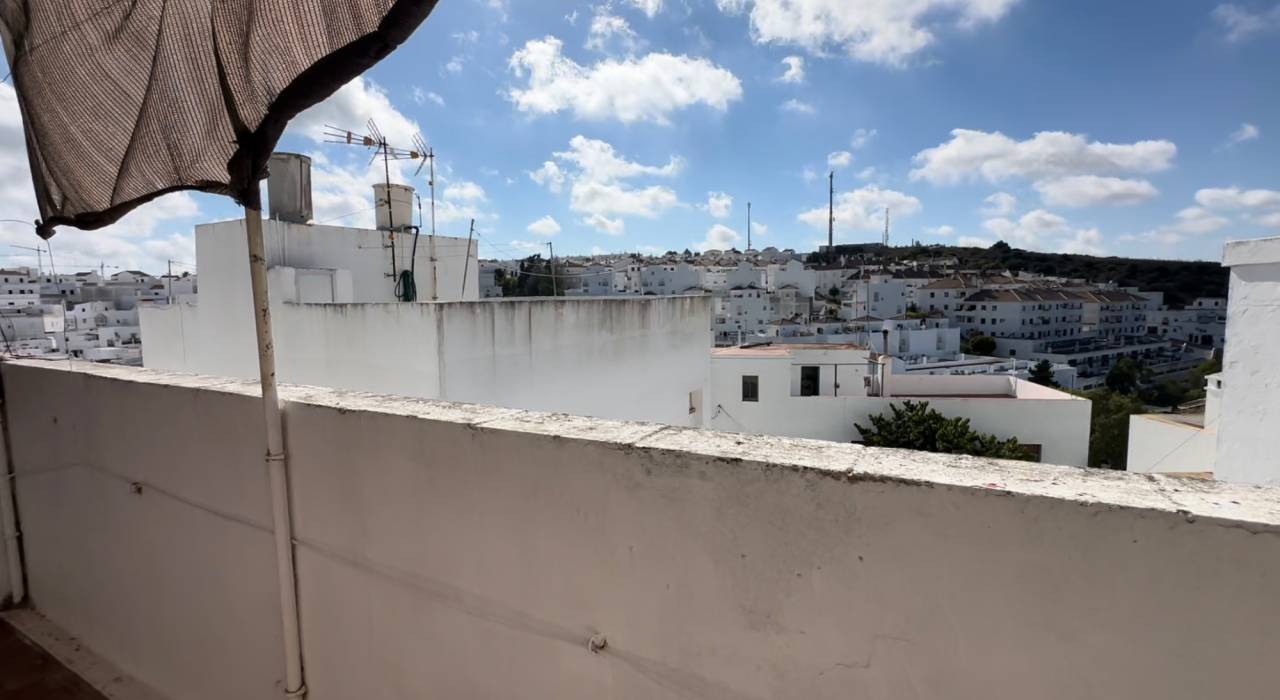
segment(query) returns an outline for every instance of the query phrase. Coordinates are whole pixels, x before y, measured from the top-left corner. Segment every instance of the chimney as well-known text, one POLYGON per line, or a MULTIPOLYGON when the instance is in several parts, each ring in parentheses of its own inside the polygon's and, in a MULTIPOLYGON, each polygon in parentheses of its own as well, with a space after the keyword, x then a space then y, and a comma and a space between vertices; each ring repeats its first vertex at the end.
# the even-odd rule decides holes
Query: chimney
POLYGON ((376 209, 376 226, 378 230, 385 230, 402 231, 413 225, 412 214, 412 205, 414 193, 414 187, 400 184, 384 184, 380 183, 373 186, 376 209))
POLYGON ((277 152, 272 154, 268 162, 268 195, 269 217, 278 220, 301 224, 309 223, 313 216, 311 185, 311 160, 308 156, 291 153, 277 152))

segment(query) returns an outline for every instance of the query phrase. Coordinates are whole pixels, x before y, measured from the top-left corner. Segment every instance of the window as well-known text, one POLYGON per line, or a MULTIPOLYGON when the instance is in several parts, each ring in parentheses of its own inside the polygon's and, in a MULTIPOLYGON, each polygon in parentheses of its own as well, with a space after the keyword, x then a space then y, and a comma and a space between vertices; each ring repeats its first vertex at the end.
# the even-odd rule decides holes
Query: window
POLYGON ((742 375, 742 401, 747 402, 758 402, 758 375, 742 375))
POLYGON ((801 366, 800 396, 815 396, 819 394, 819 378, 820 368, 817 366, 801 366))

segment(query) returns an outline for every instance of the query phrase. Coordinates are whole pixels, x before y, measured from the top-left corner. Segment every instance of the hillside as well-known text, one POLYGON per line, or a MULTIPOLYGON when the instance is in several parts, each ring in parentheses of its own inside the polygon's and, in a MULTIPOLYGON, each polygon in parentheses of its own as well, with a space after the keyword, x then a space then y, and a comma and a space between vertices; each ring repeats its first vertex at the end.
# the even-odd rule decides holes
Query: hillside
MULTIPOLYGON (((1114 281, 1123 286, 1135 286, 1145 290, 1163 292, 1168 305, 1176 307, 1189 303, 1196 297, 1227 297, 1228 271, 1216 262, 1107 257, 1036 252, 1017 249, 1000 242, 988 248, 978 248, 940 245, 892 246, 886 248, 878 244, 837 245, 834 254, 850 256, 865 255, 870 259, 896 261, 927 260, 954 256, 959 260, 962 269, 1027 271, 1035 273, 1086 279, 1096 282, 1114 281)), ((831 260, 833 256, 821 252, 816 259, 831 260)))

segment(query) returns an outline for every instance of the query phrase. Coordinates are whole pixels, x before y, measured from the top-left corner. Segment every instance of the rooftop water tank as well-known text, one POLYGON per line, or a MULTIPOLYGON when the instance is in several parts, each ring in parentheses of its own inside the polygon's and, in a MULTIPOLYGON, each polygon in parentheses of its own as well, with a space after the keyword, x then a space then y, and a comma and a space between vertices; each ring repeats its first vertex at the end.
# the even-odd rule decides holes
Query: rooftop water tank
POLYGON ((373 188, 376 207, 376 225, 379 230, 394 230, 399 231, 413 225, 412 214, 412 204, 414 192, 414 188, 406 185, 398 184, 374 184, 373 188))
POLYGON ((311 160, 308 156, 292 153, 277 152, 272 154, 268 162, 268 202, 270 218, 294 223, 305 224, 311 221, 313 214, 311 183, 311 160))

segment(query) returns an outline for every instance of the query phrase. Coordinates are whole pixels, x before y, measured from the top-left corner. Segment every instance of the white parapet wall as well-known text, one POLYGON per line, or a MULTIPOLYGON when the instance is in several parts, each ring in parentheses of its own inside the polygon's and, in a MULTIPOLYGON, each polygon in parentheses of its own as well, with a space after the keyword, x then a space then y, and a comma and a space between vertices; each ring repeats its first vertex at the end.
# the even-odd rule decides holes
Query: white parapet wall
MULTIPOLYGON (((1280 489, 1046 466, 583 418, 286 385, 282 389, 296 541, 303 652, 310 698, 696 698, 722 700, 781 698, 906 698, 1074 700, 1081 697, 1177 700, 1272 697, 1280 681, 1274 653, 1280 642, 1280 489)), ((3 363, 3 373, 31 599, 38 611, 108 660, 172 698, 277 700, 283 667, 268 498, 256 387, 250 382, 117 367, 24 361, 3 363)))
MULTIPOLYGON (((443 399, 610 418, 659 421, 676 425, 702 425, 702 394, 707 381, 710 341, 710 298, 686 297, 496 299, 472 302, 356 304, 273 304, 273 321, 280 381, 425 398, 443 399)), ((143 311, 146 367, 249 378, 258 374, 251 325, 210 324, 204 302, 197 306, 181 304, 143 311), (207 335, 214 328, 238 328, 244 332, 225 338, 207 335)))

